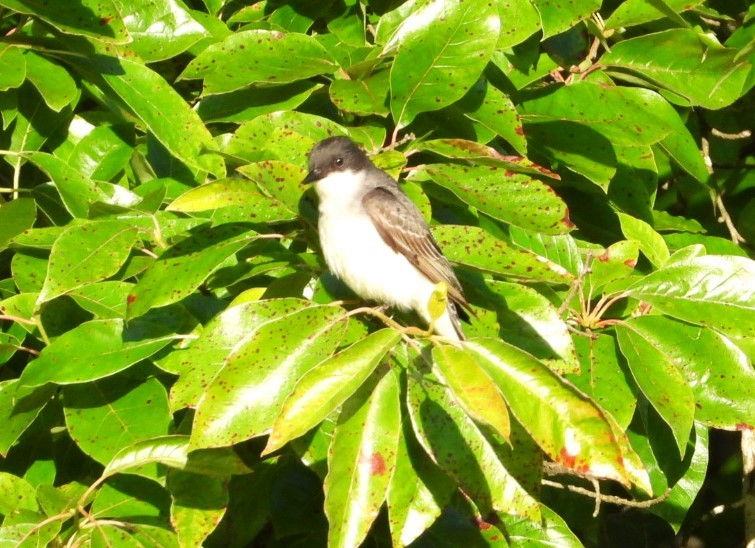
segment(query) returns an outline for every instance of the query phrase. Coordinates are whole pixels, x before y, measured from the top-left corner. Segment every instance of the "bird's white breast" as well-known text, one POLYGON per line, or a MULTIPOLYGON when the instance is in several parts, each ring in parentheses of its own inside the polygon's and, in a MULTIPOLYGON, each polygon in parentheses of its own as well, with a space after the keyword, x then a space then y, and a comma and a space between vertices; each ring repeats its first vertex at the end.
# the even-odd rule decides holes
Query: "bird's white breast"
POLYGON ((433 284, 423 275, 402 255, 394 251, 383 241, 363 207, 361 201, 364 191, 362 175, 347 171, 329 175, 315 184, 320 200, 319 233, 325 259, 331 271, 342 280, 356 293, 362 297, 405 309, 414 309, 421 313, 426 310, 426 304, 434 288, 433 284))

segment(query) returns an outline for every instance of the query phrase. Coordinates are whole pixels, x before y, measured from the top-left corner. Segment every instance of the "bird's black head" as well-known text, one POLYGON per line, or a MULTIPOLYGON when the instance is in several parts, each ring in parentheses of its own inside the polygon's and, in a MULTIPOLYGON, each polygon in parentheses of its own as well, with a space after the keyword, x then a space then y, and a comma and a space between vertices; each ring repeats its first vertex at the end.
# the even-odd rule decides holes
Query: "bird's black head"
POLYGON ((348 137, 338 136, 328 138, 319 142, 314 146, 309 155, 309 172, 303 182, 308 183, 315 182, 334 172, 350 170, 357 171, 367 168, 372 164, 366 154, 348 137))

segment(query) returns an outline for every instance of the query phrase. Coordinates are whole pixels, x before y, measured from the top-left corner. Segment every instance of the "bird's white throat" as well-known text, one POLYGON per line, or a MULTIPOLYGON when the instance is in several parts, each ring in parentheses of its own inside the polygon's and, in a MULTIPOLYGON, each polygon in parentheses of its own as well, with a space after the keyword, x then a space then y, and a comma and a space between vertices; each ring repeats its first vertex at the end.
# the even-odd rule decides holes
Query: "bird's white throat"
POLYGON ((320 201, 320 214, 338 211, 342 209, 348 212, 361 207, 361 200, 364 194, 365 188, 364 178, 367 174, 362 171, 343 170, 343 171, 333 172, 315 183, 315 188, 320 201))

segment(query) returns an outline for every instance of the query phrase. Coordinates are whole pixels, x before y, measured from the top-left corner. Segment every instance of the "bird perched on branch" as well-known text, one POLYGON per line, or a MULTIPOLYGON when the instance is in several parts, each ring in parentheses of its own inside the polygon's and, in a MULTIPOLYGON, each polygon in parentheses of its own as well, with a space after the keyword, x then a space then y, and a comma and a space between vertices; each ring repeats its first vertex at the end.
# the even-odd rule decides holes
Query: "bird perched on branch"
POLYGON ((442 336, 454 340, 464 340, 457 307, 469 308, 461 287, 449 262, 440 250, 419 210, 390 175, 375 166, 365 153, 348 137, 331 137, 317 143, 309 154, 309 172, 304 182, 313 183, 319 198, 319 235, 326 262, 330 270, 360 297, 404 310, 413 310, 442 336), (437 319, 432 317, 427 307, 439 282, 445 282, 449 305, 437 319))

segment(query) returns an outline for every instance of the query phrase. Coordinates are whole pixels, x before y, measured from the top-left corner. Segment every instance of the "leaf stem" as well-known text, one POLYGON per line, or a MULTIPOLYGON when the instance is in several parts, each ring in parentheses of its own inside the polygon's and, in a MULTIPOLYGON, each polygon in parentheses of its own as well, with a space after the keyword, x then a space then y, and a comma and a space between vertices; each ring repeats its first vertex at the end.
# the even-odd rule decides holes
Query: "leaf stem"
POLYGON ((76 510, 72 508, 68 510, 47 518, 38 523, 18 541, 18 546, 20 546, 26 541, 48 524, 53 523, 59 520, 64 522, 65 521, 76 514, 76 510))
POLYGON ((35 325, 38 323, 32 319, 28 319, 18 316, 12 315, 8 315, 0 314, 0 320, 7 320, 28 325, 35 325))
POLYGON ((40 333, 41 337, 45 344, 45 345, 50 346, 50 341, 42 322, 41 315, 41 311, 37 311, 34 316, 35 324, 40 333))

